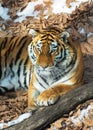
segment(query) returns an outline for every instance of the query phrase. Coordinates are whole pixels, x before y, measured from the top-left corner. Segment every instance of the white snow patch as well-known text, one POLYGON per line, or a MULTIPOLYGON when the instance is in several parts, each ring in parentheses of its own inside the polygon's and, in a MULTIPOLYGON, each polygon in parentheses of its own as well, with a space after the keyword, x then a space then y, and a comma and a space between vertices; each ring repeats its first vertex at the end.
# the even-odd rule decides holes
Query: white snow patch
POLYGON ((85 34, 85 29, 84 28, 80 28, 79 31, 80 34, 85 34))
POLYGON ((89 105, 86 109, 81 110, 81 113, 80 114, 77 118, 73 117, 75 116, 71 117, 71 121, 75 124, 79 122, 83 121, 84 118, 88 117, 88 113, 90 109, 93 109, 93 106, 89 105))
POLYGON ((29 2, 26 8, 22 11, 18 10, 20 11, 17 11, 17 15, 20 17, 16 19, 15 22, 22 22, 26 17, 27 16, 37 17, 39 13, 39 11, 34 11, 35 6, 39 4, 43 4, 43 1, 41 0, 40 0, 33 2, 29 2))
POLYGON ((93 32, 89 32, 87 35, 87 37, 89 37, 93 35, 93 32))
MULTIPOLYGON (((77 7, 81 4, 81 3, 89 1, 90 0, 76 0, 75 2, 71 2, 70 4, 70 8, 68 8, 66 4, 66 0, 53 0, 53 4, 51 6, 53 14, 54 12, 55 14, 64 12, 65 13, 71 14, 73 10, 74 11, 76 8, 77 7)), ((26 16, 31 16, 35 18, 39 18, 39 16, 38 16, 40 12, 41 11, 36 11, 34 10, 36 5, 42 4, 45 5, 43 2, 43 0, 39 0, 34 2, 29 2, 26 8, 22 11, 18 10, 17 13, 17 14, 19 18, 15 19, 14 23, 15 22, 21 22, 26 19, 26 16)), ((48 8, 44 10, 43 15, 44 13, 44 18, 46 18, 47 20, 48 16, 47 12, 49 8, 47 7, 48 8)))
POLYGON ((66 5, 66 0, 61 1, 63 0, 53 0, 53 6, 52 4, 53 13, 57 14, 58 13, 65 12, 69 12, 70 10, 66 5))
POLYGON ((34 29, 30 29, 29 32, 29 34, 31 34, 33 38, 35 37, 37 33, 36 32, 34 29))
POLYGON ((4 7, 3 8, 0 2, 0 17, 1 17, 5 20, 9 20, 10 18, 9 14, 8 16, 9 9, 4 7))
POLYGON ((75 2, 71 2, 70 5, 72 7, 68 8, 66 5, 66 0, 53 0, 53 5, 52 6, 53 10, 53 14, 54 12, 55 14, 64 12, 65 13, 71 14, 72 12, 73 11, 77 8, 75 7, 79 7, 79 6, 82 2, 86 2, 90 0, 76 0, 75 2))
POLYGON ((21 115, 17 118, 17 119, 9 121, 10 122, 4 123, 0 123, 0 129, 2 129, 6 126, 7 127, 17 124, 28 118, 33 114, 29 113, 25 113, 21 115))

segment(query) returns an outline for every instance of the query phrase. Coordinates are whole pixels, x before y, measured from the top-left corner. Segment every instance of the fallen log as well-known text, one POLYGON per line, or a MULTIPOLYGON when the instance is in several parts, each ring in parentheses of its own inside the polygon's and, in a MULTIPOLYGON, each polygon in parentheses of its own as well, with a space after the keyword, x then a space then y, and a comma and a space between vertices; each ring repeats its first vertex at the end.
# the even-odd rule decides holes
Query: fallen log
POLYGON ((60 97, 59 101, 55 104, 51 106, 47 107, 40 108, 36 111, 35 111, 31 117, 16 125, 10 127, 4 130, 24 130, 22 129, 27 130, 45 130, 45 126, 46 127, 53 122, 61 117, 62 117, 63 114, 67 114, 68 113, 72 110, 75 109, 76 106, 88 100, 93 98, 93 82, 92 82, 88 84, 86 84, 66 94, 61 97, 60 97))

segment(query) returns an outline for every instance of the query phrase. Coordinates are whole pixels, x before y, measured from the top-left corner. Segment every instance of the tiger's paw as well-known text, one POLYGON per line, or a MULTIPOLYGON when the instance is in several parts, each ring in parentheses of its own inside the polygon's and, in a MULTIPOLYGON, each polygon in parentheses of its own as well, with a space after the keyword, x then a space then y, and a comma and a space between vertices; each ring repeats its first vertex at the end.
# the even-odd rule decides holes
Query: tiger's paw
POLYGON ((49 91, 50 90, 47 90, 43 92, 38 96, 37 101, 37 105, 40 106, 48 106, 53 104, 59 99, 59 95, 57 93, 49 91))

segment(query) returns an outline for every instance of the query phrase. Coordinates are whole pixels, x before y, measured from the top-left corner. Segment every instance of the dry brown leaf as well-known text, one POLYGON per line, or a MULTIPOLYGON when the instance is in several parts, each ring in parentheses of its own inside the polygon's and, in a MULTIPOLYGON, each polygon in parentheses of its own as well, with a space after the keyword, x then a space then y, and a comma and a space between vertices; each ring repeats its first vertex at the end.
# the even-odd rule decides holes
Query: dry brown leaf
POLYGON ((43 0, 44 3, 48 5, 51 5, 53 2, 53 0, 43 0))
POLYGON ((81 42, 80 47, 81 45, 81 49, 84 54, 88 54, 93 55, 93 45, 88 44, 90 43, 81 42))
POLYGON ((91 45, 93 46, 93 35, 91 35, 91 36, 87 38, 87 42, 91 45))
POLYGON ((93 126, 93 121, 90 121, 92 120, 88 117, 82 122, 85 122, 83 123, 87 125, 85 126, 89 126, 87 127, 93 126))
POLYGON ((66 0, 67 7, 70 7, 70 3, 76 1, 74 0, 66 0))
POLYGON ((93 16, 89 16, 88 18, 90 23, 93 23, 93 16))
POLYGON ((44 9, 44 6, 41 4, 39 4, 35 6, 34 11, 39 11, 44 9))
POLYGON ((2 105, 0 108, 0 112, 3 111, 7 110, 7 106, 6 105, 2 105))
POLYGON ((80 109, 78 109, 76 113, 75 112, 73 116, 75 117, 73 118, 77 118, 80 114, 80 109))

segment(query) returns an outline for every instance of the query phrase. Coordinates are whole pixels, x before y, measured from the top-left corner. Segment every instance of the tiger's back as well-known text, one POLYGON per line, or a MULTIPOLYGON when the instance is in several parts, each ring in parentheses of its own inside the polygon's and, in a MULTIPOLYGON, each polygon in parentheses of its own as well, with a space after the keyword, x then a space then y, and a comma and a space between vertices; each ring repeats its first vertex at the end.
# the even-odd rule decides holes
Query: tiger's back
POLYGON ((28 86, 30 81, 31 73, 31 62, 29 60, 28 53, 27 51, 28 45, 31 41, 32 40, 31 36, 16 36, 12 37, 8 37, 0 38, 0 49, 1 53, 0 58, 0 73, 1 71, 0 76, 0 93, 5 92, 12 89, 16 90, 17 89, 27 89, 28 86))

